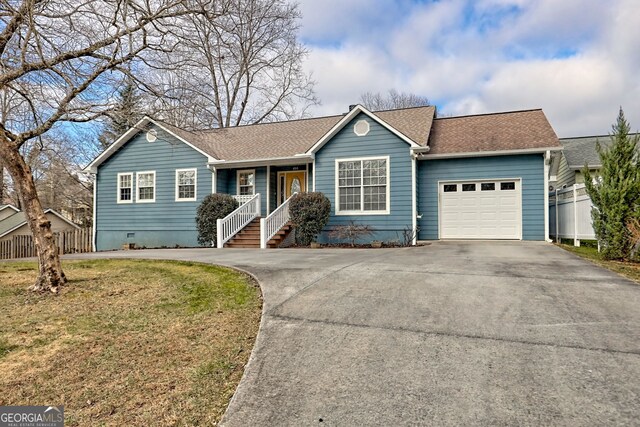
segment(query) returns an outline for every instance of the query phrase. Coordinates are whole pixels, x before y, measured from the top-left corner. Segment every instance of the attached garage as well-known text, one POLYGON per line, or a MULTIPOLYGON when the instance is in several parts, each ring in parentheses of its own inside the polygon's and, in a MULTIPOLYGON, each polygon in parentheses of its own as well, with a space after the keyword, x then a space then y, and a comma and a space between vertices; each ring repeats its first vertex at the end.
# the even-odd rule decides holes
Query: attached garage
POLYGON ((464 239, 544 240, 545 192, 543 154, 537 154, 422 160, 418 162, 417 179, 419 240, 464 239))
POLYGON ((439 208, 440 228, 439 233, 441 239, 522 239, 522 196, 520 179, 511 179, 507 180, 494 179, 487 180, 452 182, 439 182, 439 208))

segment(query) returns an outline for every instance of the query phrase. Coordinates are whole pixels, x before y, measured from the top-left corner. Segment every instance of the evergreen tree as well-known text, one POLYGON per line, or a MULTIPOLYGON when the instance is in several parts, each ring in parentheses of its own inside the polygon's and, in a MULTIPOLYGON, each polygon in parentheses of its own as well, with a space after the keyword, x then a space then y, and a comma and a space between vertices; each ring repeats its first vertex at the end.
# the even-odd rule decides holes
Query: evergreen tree
POLYGON ((586 188, 594 206, 592 213, 593 225, 597 238, 601 245, 603 256, 608 259, 621 259, 629 257, 632 246, 627 224, 632 218, 637 217, 640 200, 640 168, 637 149, 639 142, 639 136, 629 137, 630 127, 624 115, 621 107, 616 123, 612 126, 611 143, 609 149, 596 142, 596 148, 601 160, 602 167, 597 178, 590 174, 587 164, 583 170, 586 188))
POLYGON ((140 106, 140 96, 135 85, 132 81, 127 80, 117 94, 116 104, 113 110, 108 113, 108 119, 103 130, 98 139, 102 150, 107 148, 118 138, 127 131, 145 115, 140 106))

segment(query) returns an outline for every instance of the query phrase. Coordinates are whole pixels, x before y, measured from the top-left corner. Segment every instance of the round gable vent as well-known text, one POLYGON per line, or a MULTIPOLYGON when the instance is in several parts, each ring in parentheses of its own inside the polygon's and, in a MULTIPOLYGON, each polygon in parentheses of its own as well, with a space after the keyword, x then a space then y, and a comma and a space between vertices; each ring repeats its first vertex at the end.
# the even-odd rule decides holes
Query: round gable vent
POLYGON ((357 121, 355 125, 354 126, 354 133, 358 136, 364 136, 368 134, 370 130, 370 126, 367 120, 362 119, 362 120, 357 121))
POLYGON ((146 134, 146 140, 149 142, 155 142, 157 139, 157 131, 154 129, 150 129, 146 134))

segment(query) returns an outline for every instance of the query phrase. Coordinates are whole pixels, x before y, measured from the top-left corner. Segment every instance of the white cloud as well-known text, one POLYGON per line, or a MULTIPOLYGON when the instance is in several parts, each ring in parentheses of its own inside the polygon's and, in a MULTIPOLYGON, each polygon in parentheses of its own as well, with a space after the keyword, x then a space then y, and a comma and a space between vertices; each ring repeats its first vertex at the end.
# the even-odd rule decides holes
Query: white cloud
POLYGON ((621 104, 634 129, 640 128, 640 80, 636 77, 640 66, 640 18, 635 0, 604 1, 556 0, 499 0, 432 2, 384 1, 375 9, 365 0, 320 2, 307 0, 301 6, 305 14, 302 33, 310 42, 311 55, 306 65, 318 83, 317 92, 324 104, 315 110, 314 114, 333 114, 342 112, 365 91, 385 91, 390 88, 417 93, 435 100, 444 114, 465 114, 542 107, 559 135, 566 136, 608 132, 621 104))

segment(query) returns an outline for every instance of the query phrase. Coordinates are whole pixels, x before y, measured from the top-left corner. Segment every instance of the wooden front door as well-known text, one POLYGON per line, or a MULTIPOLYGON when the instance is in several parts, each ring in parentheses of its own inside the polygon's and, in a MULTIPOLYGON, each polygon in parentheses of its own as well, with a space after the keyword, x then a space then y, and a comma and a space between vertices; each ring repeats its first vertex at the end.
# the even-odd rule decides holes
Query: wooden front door
POLYGON ((306 191, 306 175, 305 171, 287 171, 278 173, 278 206, 295 193, 306 191))

